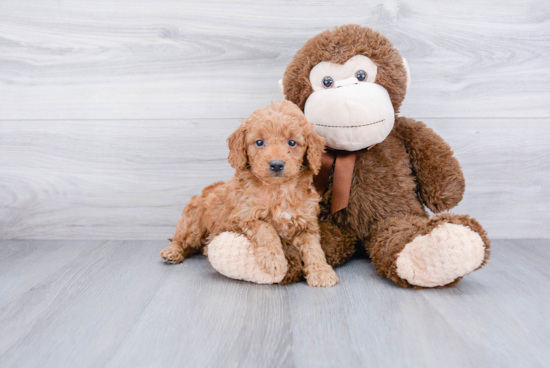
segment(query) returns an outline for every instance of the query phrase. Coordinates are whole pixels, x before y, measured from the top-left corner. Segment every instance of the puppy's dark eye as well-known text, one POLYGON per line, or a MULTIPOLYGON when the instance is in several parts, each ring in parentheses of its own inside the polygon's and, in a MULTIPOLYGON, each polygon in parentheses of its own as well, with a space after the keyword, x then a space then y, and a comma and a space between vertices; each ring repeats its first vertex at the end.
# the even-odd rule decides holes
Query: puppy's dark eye
POLYGON ((365 81, 367 78, 367 74, 364 70, 360 70, 355 73, 356 78, 360 81, 365 81))
POLYGON ((288 143, 290 147, 294 147, 298 144, 293 140, 289 140, 288 143))
POLYGON ((257 140, 255 143, 257 147, 261 147, 264 146, 264 141, 262 140, 257 140))
POLYGON ((334 80, 329 76, 325 76, 323 80, 323 84, 324 88, 331 88, 333 86, 334 82, 334 80))

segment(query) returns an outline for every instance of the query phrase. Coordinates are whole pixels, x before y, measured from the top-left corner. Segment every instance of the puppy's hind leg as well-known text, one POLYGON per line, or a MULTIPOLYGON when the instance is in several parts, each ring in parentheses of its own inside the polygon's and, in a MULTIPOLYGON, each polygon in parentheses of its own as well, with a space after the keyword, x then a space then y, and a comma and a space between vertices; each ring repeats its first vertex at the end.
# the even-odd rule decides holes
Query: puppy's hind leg
POLYGON ((207 233, 206 229, 200 219, 201 211, 199 204, 199 198, 193 198, 189 204, 184 210, 182 216, 178 222, 176 233, 172 239, 170 245, 159 253, 164 262, 175 264, 183 262, 184 259, 195 253, 199 252, 201 248, 207 233))
POLYGON ((200 250, 200 247, 190 246, 184 242, 177 241, 178 237, 176 235, 174 238, 170 239, 172 243, 167 247, 160 252, 160 255, 164 262, 174 264, 182 263, 184 259, 196 253, 200 250))

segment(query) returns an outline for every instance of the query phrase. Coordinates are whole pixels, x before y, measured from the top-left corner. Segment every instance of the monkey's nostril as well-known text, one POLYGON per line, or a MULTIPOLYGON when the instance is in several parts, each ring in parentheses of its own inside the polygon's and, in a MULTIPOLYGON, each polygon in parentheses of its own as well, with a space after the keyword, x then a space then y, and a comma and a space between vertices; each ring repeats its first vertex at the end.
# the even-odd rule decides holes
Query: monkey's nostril
POLYGON ((270 170, 276 173, 277 173, 281 172, 284 168, 284 161, 280 160, 271 160, 269 163, 270 166, 270 170))

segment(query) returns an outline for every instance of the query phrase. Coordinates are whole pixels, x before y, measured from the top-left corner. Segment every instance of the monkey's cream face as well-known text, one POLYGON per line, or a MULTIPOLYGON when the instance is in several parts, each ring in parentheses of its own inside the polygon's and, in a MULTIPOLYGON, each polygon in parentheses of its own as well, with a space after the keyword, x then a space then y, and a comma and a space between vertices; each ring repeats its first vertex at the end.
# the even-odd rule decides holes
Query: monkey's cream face
POLYGON ((328 62, 322 62, 318 64, 311 70, 309 78, 314 92, 308 98, 305 104, 304 112, 307 119, 314 124, 316 133, 325 138, 327 146, 334 149, 353 151, 359 150, 381 142, 387 137, 393 128, 395 113, 390 97, 386 89, 380 85, 375 83, 378 69, 372 60, 362 55, 356 55, 342 65, 328 62))

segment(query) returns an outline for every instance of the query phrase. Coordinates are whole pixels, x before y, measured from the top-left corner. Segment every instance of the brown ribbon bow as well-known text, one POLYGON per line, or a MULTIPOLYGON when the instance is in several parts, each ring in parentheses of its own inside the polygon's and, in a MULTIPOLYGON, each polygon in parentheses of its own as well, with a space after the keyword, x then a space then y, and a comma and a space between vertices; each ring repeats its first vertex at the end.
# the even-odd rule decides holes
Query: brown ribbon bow
MULTIPOLYGON (((326 149, 328 150, 321 156, 321 168, 318 174, 314 178, 314 185, 318 194, 322 196, 326 190, 333 165, 334 169, 331 205, 331 214, 347 207, 349 199, 354 168, 357 154, 357 152, 352 152, 326 149)), ((371 145, 367 150, 369 150, 375 145, 371 145)))

